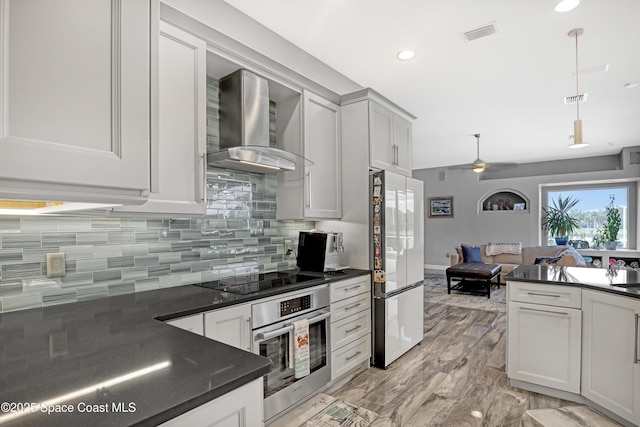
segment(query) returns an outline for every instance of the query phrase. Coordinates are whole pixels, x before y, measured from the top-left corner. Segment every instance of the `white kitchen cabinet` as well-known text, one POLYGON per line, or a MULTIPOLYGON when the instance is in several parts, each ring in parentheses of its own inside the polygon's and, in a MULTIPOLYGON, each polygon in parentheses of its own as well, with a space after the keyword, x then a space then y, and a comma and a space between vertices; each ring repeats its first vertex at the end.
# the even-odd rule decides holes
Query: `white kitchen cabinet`
POLYGON ((365 275, 330 283, 331 305, 331 321, 330 328, 331 346, 331 377, 332 381, 351 371, 370 359, 371 351, 371 275, 365 275))
MULTIPOLYGON (((280 134, 279 147, 301 155, 313 163, 306 162, 295 171, 280 173, 278 179, 278 219, 333 219, 342 217, 341 142, 341 121, 340 106, 309 91, 304 91, 302 95, 302 127, 300 128, 293 123, 289 123, 290 128, 280 134)), ((293 119, 299 118, 299 98, 293 98, 282 103, 284 107, 279 107, 279 111, 285 110, 284 105, 288 103, 293 119)))
POLYGON ((157 106, 157 114, 152 115, 151 193, 146 203, 138 206, 128 206, 114 209, 115 213, 135 213, 188 216, 202 216, 205 212, 204 194, 206 143, 206 42, 187 33, 165 22, 160 23, 157 70, 153 75, 157 83, 152 94, 152 105, 157 106))
POLYGON ((508 374, 510 378, 580 394, 581 327, 581 313, 579 309, 541 305, 510 302, 508 313, 509 318, 508 345, 508 355, 509 361, 508 374))
POLYGON ((204 313, 204 336, 244 350, 251 351, 251 304, 244 304, 216 310, 204 313))
POLYGON ((228 393, 164 423, 160 426, 167 427, 198 426, 227 427, 246 427, 263 426, 263 379, 259 378, 228 393))
POLYGON ((580 393, 582 325, 581 300, 581 289, 577 287, 552 285, 523 282, 508 282, 508 290, 507 371, 509 378, 579 394, 580 393))
POLYGON ((342 106, 351 105, 358 105, 358 109, 367 110, 365 115, 359 114, 361 121, 344 123, 347 128, 343 133, 350 134, 352 129, 359 128, 368 130, 369 165, 374 168, 390 171, 406 176, 411 176, 412 172, 411 161, 412 121, 416 118, 371 89, 364 89, 342 97, 342 106))
POLYGON ((80 2, 73 0, 1 0, 0 5, 0 33, 2 42, 0 78, 0 199, 56 200, 105 203, 141 203, 146 199, 150 184, 150 69, 152 42, 150 35, 157 24, 157 0, 98 0, 90 2, 80 2))
POLYGON ((582 295, 583 321, 582 394, 590 400, 615 413, 636 425, 640 425, 640 362, 639 335, 640 300, 632 298, 584 289, 582 295))
POLYGON ((166 324, 194 333, 198 335, 204 335, 204 331, 203 314, 196 314, 195 315, 187 316, 170 320, 165 322, 166 324))
POLYGON ((370 101, 369 106, 371 132, 370 151, 370 165, 373 167, 398 173, 407 176, 411 176, 411 153, 412 123, 396 114, 390 110, 374 102, 370 101))

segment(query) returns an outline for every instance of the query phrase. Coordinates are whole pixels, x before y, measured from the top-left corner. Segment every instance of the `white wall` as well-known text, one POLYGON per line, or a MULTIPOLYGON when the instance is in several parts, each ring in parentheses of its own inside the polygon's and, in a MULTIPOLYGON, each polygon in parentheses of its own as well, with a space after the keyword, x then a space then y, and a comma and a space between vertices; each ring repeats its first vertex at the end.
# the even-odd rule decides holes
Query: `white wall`
POLYGON ((269 58, 275 62, 283 65, 316 83, 338 94, 349 93, 363 88, 347 77, 339 73, 314 57, 222 0, 162 0, 162 2, 183 13, 205 24, 209 27, 269 58))
MULTIPOLYGON (((479 244, 490 242, 522 242, 524 246, 538 245, 540 238, 540 188, 542 184, 581 183, 627 179, 640 180, 640 164, 630 165, 630 152, 637 152, 640 147, 632 147, 622 150, 620 163, 623 167, 619 170, 577 172, 579 165, 567 160, 567 167, 577 171, 570 174, 557 174, 485 180, 479 180, 479 176, 470 170, 449 170, 441 168, 414 170, 413 177, 424 181, 425 204, 429 197, 454 196, 454 215, 453 219, 443 218, 425 218, 425 265, 430 268, 441 268, 450 264, 448 254, 455 253, 455 247, 462 243, 479 244), (479 212, 478 204, 486 194, 504 189, 511 189, 525 195, 530 201, 529 213, 501 212, 479 212), (445 175, 444 180, 440 180, 442 171, 445 175)), ((512 171, 512 175, 517 175, 518 167, 512 171)))

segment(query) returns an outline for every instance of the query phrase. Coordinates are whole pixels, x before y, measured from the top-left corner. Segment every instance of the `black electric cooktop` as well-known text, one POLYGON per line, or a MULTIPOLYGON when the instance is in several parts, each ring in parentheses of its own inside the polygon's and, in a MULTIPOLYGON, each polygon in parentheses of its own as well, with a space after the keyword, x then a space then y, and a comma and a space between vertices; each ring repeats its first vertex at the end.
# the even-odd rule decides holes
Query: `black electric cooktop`
POLYGON ((283 271, 245 276, 239 276, 226 278, 214 281, 196 284, 198 286, 238 294, 246 294, 273 289, 282 288, 314 280, 321 282, 325 279, 322 274, 314 276, 301 273, 297 270, 287 270, 283 271))

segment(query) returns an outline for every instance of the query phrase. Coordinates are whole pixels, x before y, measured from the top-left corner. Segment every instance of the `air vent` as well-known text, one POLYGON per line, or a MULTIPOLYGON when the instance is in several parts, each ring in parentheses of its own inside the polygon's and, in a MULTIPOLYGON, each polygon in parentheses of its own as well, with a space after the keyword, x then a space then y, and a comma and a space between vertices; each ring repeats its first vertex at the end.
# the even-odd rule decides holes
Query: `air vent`
POLYGON ((465 38, 467 41, 471 41, 498 33, 500 30, 498 25, 495 21, 489 24, 469 31, 464 33, 465 38))
POLYGON ((578 95, 564 97, 564 104, 566 105, 575 104, 576 102, 580 102, 582 103, 587 101, 587 93, 586 93, 578 95))

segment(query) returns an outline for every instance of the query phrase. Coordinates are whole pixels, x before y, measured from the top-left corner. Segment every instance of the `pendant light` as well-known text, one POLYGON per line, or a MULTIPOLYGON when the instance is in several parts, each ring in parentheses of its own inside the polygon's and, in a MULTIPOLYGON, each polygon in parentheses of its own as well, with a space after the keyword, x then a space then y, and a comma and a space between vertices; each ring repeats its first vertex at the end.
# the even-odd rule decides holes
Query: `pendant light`
POLYGON ((582 35, 584 31, 583 28, 577 28, 571 30, 568 34, 569 37, 575 37, 576 49, 576 96, 577 118, 574 122, 574 136, 573 143, 567 147, 572 148, 583 148, 588 146, 588 143, 583 142, 582 137, 582 120, 580 119, 579 112, 580 97, 579 86, 578 56, 578 36, 582 35))

